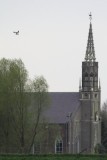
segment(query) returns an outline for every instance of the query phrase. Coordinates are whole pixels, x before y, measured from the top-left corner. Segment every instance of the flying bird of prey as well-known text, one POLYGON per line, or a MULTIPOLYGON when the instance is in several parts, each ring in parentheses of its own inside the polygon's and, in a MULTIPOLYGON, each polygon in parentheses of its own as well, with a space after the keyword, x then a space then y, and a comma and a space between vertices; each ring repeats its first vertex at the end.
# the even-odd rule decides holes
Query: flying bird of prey
POLYGON ((19 31, 15 32, 12 33, 15 33, 17 35, 19 35, 19 31))

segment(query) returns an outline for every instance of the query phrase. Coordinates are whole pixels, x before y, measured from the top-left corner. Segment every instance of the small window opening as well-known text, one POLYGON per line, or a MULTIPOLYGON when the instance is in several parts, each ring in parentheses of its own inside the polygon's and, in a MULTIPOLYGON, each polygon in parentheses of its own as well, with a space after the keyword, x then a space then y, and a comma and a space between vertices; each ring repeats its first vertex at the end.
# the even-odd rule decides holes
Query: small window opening
POLYGON ((55 141, 55 153, 62 153, 63 151, 63 141, 60 139, 59 139, 55 141))

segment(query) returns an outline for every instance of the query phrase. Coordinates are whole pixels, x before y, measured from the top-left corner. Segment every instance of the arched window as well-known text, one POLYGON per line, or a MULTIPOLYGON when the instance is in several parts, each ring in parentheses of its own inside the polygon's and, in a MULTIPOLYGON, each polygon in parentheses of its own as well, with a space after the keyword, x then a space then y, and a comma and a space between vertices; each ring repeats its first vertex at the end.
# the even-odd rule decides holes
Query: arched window
POLYGON ((93 73, 91 71, 90 76, 90 80, 93 81, 93 73))
POLYGON ((86 71, 85 75, 85 79, 87 82, 88 78, 88 73, 86 71))
POLYGON ((93 73, 91 71, 90 76, 91 77, 93 77, 93 73))
POLYGON ((59 139, 55 140, 55 153, 63 153, 63 140, 62 139, 59 139))
POLYGON ((98 79, 97 73, 95 73, 95 81, 99 80, 98 79))

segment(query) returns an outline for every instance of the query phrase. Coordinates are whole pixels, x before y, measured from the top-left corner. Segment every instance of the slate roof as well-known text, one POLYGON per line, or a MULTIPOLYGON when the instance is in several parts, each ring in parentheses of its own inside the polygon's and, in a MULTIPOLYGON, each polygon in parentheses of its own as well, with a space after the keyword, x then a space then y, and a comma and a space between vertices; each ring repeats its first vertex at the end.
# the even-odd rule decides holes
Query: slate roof
POLYGON ((49 123, 57 123, 61 124, 62 123, 66 123, 68 121, 68 117, 66 116, 70 113, 76 112, 75 111, 79 106, 79 92, 49 92, 50 99, 51 103, 49 107, 44 113, 44 114, 48 120, 49 123))

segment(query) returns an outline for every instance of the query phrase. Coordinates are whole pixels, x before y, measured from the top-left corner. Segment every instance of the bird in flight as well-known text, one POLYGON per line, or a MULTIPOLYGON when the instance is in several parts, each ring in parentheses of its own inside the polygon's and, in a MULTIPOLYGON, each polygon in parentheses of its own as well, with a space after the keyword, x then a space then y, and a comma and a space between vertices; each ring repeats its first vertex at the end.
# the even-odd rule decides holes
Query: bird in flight
POLYGON ((17 35, 19 35, 19 31, 15 32, 12 33, 15 33, 17 35))

